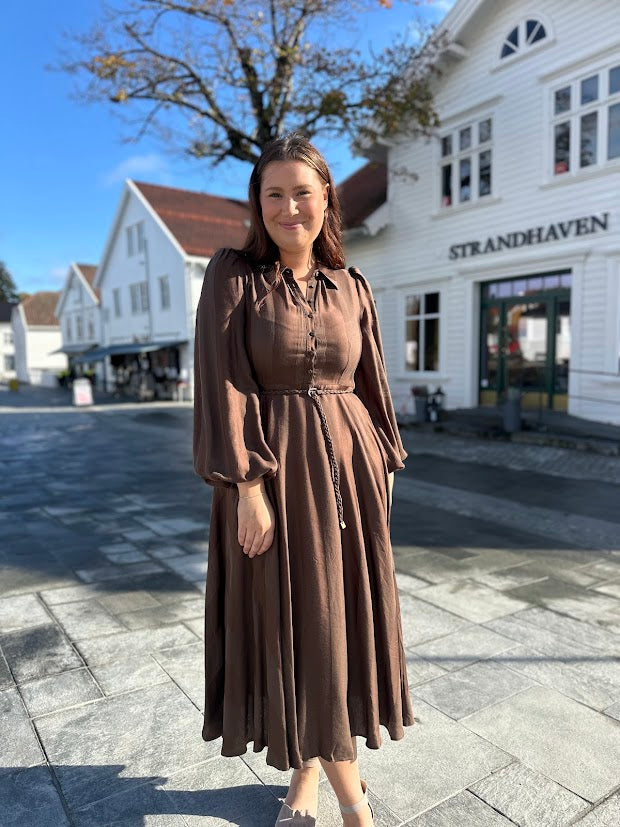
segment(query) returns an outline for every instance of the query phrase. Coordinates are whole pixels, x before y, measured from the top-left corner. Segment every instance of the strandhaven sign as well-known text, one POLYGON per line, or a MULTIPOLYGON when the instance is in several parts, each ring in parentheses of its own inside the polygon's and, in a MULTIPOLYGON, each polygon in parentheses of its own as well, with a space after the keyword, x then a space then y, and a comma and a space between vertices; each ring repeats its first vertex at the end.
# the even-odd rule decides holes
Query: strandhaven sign
POLYGON ((507 249, 511 249, 570 238, 608 230, 609 212, 599 214, 563 221, 520 231, 489 237, 484 241, 473 241, 452 245, 449 249, 449 256, 451 260, 498 252, 507 249))

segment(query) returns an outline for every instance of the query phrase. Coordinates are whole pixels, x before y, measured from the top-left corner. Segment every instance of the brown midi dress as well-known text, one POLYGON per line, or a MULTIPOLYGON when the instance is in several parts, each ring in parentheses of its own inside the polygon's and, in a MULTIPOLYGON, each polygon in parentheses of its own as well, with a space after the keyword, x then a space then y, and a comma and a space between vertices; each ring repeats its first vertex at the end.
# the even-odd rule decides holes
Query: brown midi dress
POLYGON ((202 736, 206 742, 222 736, 222 756, 244 755, 251 740, 256 753, 267 747, 266 763, 281 770, 300 767, 303 761, 319 755, 330 762, 356 758, 355 736, 364 736, 369 749, 381 747, 380 724, 398 741, 415 721, 408 686, 399 603, 390 538, 389 472, 402 469, 407 455, 400 439, 387 380, 378 318, 370 284, 358 269, 316 270, 308 284, 307 300, 289 269, 282 270, 282 282, 267 296, 276 278, 274 266, 253 266, 241 253, 226 248, 215 253, 207 268, 197 311, 195 349, 194 470, 214 488, 210 520, 205 609, 205 700, 202 736), (238 482, 262 478, 276 518, 273 545, 264 553, 249 559, 238 542, 238 482))

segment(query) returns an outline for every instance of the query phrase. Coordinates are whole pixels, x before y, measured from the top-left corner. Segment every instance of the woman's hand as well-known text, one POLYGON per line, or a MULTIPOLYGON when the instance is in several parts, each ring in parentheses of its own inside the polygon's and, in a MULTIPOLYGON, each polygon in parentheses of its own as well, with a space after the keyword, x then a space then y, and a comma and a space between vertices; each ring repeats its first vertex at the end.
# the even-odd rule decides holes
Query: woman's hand
POLYGON ((264 488, 261 483, 260 491, 256 490, 246 498, 245 492, 240 492, 237 512, 238 520, 238 542, 243 548, 243 552, 251 558, 257 555, 262 554, 270 548, 273 542, 275 527, 275 515, 264 488))

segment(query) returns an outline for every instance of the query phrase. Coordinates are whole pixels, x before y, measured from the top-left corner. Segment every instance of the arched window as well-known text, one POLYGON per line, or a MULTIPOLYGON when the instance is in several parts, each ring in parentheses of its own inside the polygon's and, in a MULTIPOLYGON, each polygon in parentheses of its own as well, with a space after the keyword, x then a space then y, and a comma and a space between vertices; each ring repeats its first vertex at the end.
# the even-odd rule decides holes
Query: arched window
POLYGON ((514 55, 521 51, 546 38, 547 34, 545 27, 540 20, 529 18, 521 22, 511 30, 503 43, 500 56, 501 59, 514 55))

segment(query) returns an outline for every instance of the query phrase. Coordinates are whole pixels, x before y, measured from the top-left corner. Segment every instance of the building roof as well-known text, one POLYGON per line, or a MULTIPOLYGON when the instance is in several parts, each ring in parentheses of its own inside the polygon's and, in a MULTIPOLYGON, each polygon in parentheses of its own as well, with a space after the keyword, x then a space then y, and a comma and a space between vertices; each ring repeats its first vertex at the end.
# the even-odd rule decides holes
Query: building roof
POLYGON ((338 187, 338 192, 343 214, 343 228, 347 230, 359 227, 387 200, 387 168, 385 164, 377 161, 371 161, 342 182, 338 187))
POLYGON ((101 293, 100 289, 94 287, 94 281, 97 271, 97 266, 93 265, 77 263, 75 266, 81 273, 97 297, 100 302, 101 298, 101 293))
POLYGON ((221 247, 243 247, 247 234, 250 214, 247 202, 203 193, 133 181, 135 185, 187 254, 197 256, 208 257, 221 247))
POLYGON ((59 322, 54 312, 57 303, 62 291, 40 291, 24 299, 21 303, 28 326, 59 326, 59 322))
POLYGON ((0 301, 0 323, 9 323, 11 320, 12 309, 16 306, 16 303, 12 303, 4 301, 0 301))

